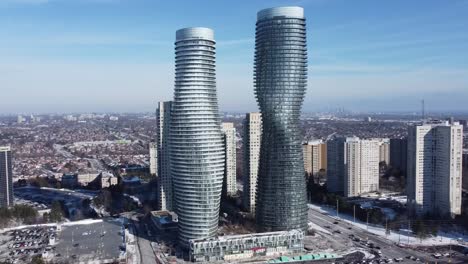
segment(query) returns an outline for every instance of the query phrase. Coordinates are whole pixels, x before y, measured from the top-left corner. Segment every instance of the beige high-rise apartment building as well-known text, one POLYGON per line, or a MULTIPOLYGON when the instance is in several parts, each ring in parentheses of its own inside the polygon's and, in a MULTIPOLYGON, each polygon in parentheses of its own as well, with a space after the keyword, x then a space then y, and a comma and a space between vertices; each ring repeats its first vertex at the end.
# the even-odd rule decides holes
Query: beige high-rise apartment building
POLYGON ((390 164, 390 139, 386 138, 379 138, 377 139, 373 139, 379 142, 379 162, 385 162, 386 166, 390 164))
POLYGON ((223 122, 222 125, 222 131, 224 135, 225 143, 225 151, 226 155, 225 160, 225 170, 223 182, 223 191, 225 191, 227 196, 234 196, 237 194, 236 171, 236 130, 233 123, 229 122, 223 122))
POLYGON ((244 146, 243 179, 243 201, 244 205, 251 213, 255 213, 256 195, 257 181, 259 161, 262 130, 262 122, 260 113, 247 113, 244 122, 244 136, 243 140, 244 146))
POLYGON ((407 183, 408 205, 411 211, 417 215, 423 215, 427 213, 436 213, 442 215, 449 215, 453 216, 461 214, 462 192, 462 165, 463 127, 457 122, 450 123, 447 121, 443 122, 437 121, 409 127, 408 146, 407 183))
POLYGON ((169 210, 171 211, 175 209, 173 205, 173 195, 172 180, 170 166, 170 131, 171 113, 172 101, 165 102, 159 102, 156 113, 157 119, 156 141, 157 149, 157 172, 159 184, 158 185, 158 190, 159 210, 169 210))
POLYGON ((371 192, 378 191, 379 187, 379 141, 370 139, 366 140, 355 137, 349 138, 334 138, 327 142, 328 150, 328 158, 327 187, 330 192, 336 192, 342 194, 347 197, 361 196, 363 194, 371 192))
POLYGON ((303 144, 303 148, 304 166, 305 172, 310 176, 316 176, 322 168, 326 170, 327 166, 327 148, 325 143, 321 140, 314 140, 303 144))

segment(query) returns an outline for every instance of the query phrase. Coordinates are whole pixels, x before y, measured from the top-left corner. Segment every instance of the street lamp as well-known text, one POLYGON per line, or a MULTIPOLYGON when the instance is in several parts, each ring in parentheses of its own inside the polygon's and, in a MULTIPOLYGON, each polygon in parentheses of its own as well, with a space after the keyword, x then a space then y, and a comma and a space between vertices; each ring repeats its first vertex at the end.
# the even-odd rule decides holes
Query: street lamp
POLYGON ((356 206, 354 203, 353 208, 353 213, 354 223, 356 223, 356 206))
POLYGON ((336 208, 337 218, 339 218, 339 200, 340 199, 336 198, 336 208))
POLYGON ((366 229, 368 232, 369 220, 369 211, 370 210, 366 209, 366 216, 367 214, 366 221, 366 229))

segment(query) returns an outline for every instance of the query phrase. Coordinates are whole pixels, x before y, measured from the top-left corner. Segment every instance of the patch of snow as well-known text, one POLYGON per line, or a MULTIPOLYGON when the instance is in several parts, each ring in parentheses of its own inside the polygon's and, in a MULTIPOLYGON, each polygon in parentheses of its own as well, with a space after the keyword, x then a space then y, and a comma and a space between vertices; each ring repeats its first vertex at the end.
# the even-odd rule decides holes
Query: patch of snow
POLYGON ((331 232, 312 222, 309 222, 308 224, 308 228, 311 229, 313 229, 319 232, 321 232, 331 235, 331 232))
POLYGON ((125 194, 123 195, 132 199, 132 200, 138 204, 138 206, 141 206, 142 204, 139 199, 138 197, 131 195, 125 194))
MULTIPOLYGON (((455 244, 461 242, 466 244, 468 240, 468 236, 457 232, 452 232, 448 233, 439 231, 438 235, 434 237, 430 237, 425 239, 421 239, 413 235, 410 230, 406 229, 401 229, 400 232, 391 231, 387 235, 385 228, 381 226, 372 225, 370 224, 368 225, 364 222, 358 220, 357 219, 355 223, 352 216, 343 213, 339 213, 339 218, 355 226, 374 234, 403 245, 411 245, 415 246, 422 245, 426 246, 433 245, 442 245, 455 244)), ((334 208, 326 206, 322 206, 314 204, 308 204, 309 209, 321 212, 325 212, 331 215, 336 215, 336 211, 334 208)))
MULTIPOLYGON (((53 227, 58 225, 58 223, 48 223, 46 224, 24 225, 17 226, 15 227, 0 229, 0 233, 7 232, 13 230, 28 228, 39 227, 53 227)), ((72 221, 61 223, 62 226, 84 225, 88 225, 103 222, 103 220, 101 219, 83 219, 85 220, 73 221, 72 221)))

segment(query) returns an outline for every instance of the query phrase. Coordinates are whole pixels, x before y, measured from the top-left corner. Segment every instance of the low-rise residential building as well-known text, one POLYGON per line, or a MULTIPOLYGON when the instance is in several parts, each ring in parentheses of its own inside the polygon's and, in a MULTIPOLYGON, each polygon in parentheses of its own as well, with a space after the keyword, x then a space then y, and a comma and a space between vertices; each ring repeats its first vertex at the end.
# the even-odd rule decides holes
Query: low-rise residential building
POLYGON ((162 210, 164 211, 152 211, 151 214, 151 219, 152 223, 156 226, 156 228, 162 231, 173 231, 177 230, 178 219, 177 214, 173 213, 175 212, 166 211, 162 210))
POLYGON ((61 180, 61 186, 64 188, 76 188, 78 185, 78 178, 77 174, 73 173, 66 173, 62 175, 61 180))

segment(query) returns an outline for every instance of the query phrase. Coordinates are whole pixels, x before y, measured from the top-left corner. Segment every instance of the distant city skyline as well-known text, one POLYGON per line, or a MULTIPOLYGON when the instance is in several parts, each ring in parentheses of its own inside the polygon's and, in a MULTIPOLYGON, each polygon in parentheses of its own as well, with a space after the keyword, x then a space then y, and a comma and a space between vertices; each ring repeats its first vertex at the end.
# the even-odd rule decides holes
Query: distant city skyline
POLYGON ((466 33, 468 1, 375 1, 367 0, 359 1, 321 0, 224 2, 212 1, 203 2, 181 1, 77 0, 2 0, 0 4, 0 57, 0 86, 2 101, 0 113, 103 112, 154 112, 157 102, 172 99, 174 89, 173 32, 182 27, 195 25, 213 28, 217 35, 217 86, 221 111, 240 112, 258 112, 253 90, 254 25, 257 11, 272 6, 295 5, 305 7, 308 27, 309 72, 308 88, 303 107, 303 112, 309 112, 340 107, 355 111, 420 111, 420 99, 425 99, 429 111, 468 111, 468 54, 465 47, 468 37, 466 33), (178 16, 180 5, 184 5, 184 16, 178 16))

